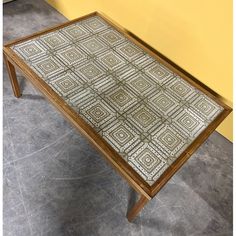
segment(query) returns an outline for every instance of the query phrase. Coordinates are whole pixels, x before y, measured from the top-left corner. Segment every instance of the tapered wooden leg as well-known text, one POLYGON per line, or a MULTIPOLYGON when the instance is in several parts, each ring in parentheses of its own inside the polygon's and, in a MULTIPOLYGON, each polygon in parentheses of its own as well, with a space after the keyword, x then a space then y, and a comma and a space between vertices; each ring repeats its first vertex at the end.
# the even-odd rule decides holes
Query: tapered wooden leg
POLYGON ((128 221, 131 222, 142 209, 146 204, 149 200, 144 196, 142 195, 138 201, 128 213, 127 216, 128 221))
POLYGON ((4 58, 8 73, 11 83, 12 87, 15 97, 17 97, 17 98, 21 96, 21 94, 19 84, 17 80, 15 69, 13 65, 11 63, 4 54, 4 58))

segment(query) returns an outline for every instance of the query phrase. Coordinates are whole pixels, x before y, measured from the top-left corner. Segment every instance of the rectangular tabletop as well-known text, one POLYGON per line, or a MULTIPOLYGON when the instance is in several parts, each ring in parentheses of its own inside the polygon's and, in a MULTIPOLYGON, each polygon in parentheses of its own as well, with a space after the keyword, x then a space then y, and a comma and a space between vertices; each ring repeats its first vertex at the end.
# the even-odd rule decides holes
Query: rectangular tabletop
POLYGON ((230 109, 211 93, 170 64, 141 44, 126 32, 115 25, 98 13, 94 13, 87 16, 44 32, 9 44, 4 49, 5 53, 46 96, 74 125, 82 131, 121 173, 137 188, 152 197, 176 171, 229 113, 230 109))

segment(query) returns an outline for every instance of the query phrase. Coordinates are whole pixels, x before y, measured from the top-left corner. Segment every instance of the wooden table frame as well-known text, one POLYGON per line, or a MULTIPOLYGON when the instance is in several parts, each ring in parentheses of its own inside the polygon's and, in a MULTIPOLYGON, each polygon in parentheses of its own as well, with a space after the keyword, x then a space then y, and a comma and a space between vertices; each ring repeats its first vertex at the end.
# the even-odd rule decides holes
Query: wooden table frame
POLYGON ((103 154, 105 158, 127 181, 141 196, 139 200, 128 213, 127 218, 131 222, 148 201, 152 199, 168 181, 177 171, 209 136, 216 128, 228 115, 233 110, 227 105, 226 105, 222 98, 191 75, 178 66, 163 55, 144 42, 132 33, 123 28, 103 14, 96 12, 90 14, 45 30, 7 43, 3 46, 4 58, 15 97, 19 98, 21 95, 20 88, 16 76, 15 67, 19 69, 22 74, 60 111, 64 116, 68 120, 103 154), (105 21, 113 26, 118 31, 144 50, 175 73, 204 93, 225 109, 215 118, 215 119, 187 148, 179 157, 162 175, 151 187, 120 157, 118 153, 81 118, 60 96, 27 65, 25 63, 10 47, 19 43, 41 35, 64 27, 81 20, 96 15, 102 17, 105 21))

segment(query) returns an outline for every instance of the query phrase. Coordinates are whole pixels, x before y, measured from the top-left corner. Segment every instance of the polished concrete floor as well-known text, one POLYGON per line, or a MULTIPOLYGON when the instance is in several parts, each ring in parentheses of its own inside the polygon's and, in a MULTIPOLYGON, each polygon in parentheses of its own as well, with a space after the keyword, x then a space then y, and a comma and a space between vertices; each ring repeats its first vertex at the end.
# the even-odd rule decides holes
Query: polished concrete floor
MULTIPOLYGON (((143 210, 133 223, 129 223, 125 217, 127 209, 138 197, 123 179, 117 174, 76 130, 68 124, 56 110, 26 81, 22 75, 18 74, 23 95, 19 100, 13 97, 5 66, 3 72, 4 106, 4 226, 4 235, 21 236, 68 236, 91 236, 95 235, 108 236, 161 236, 224 236, 232 235, 232 144, 215 131, 184 166, 143 210)), ((10 3, 4 4, 4 42, 45 28, 67 20, 42 0, 17 0, 10 3)))

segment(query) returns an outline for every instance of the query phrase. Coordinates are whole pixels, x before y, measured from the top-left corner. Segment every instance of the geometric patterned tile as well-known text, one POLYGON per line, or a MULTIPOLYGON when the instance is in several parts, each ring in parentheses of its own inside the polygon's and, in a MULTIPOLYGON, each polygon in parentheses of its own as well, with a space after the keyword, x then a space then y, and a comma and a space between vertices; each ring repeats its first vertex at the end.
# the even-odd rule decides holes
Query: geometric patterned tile
POLYGON ((134 106, 126 112, 128 120, 132 125, 135 128, 143 135, 145 134, 146 138, 147 137, 152 134, 152 133, 161 123, 161 116, 154 111, 151 107, 144 103, 143 104, 138 103, 138 104, 134 106))
POLYGON ((173 76, 173 72, 172 72, 164 66, 157 62, 155 62, 146 68, 145 69, 146 75, 147 75, 151 78, 152 78, 160 84, 164 84, 170 80, 173 76))
POLYGON ((91 88, 87 85, 87 82, 83 83, 82 82, 82 86, 78 88, 79 89, 72 93, 71 93, 65 97, 65 100, 76 112, 81 113, 81 110, 85 107, 82 105, 86 104, 90 104, 88 103, 94 102, 95 97, 93 92, 91 88))
POLYGON ((142 53, 144 54, 140 57, 132 61, 132 65, 138 70, 142 72, 142 73, 146 75, 146 71, 145 71, 148 66, 150 66, 154 61, 155 63, 155 59, 151 56, 146 53, 142 53))
POLYGON ((155 145, 146 143, 144 144, 140 144, 138 145, 129 153, 128 162, 141 176, 142 178, 146 180, 146 182, 152 185, 152 183, 156 181, 165 170, 168 166, 166 161, 156 149, 155 145))
POLYGON ((99 38, 104 41, 104 42, 110 46, 114 46, 119 44, 125 40, 125 37, 120 34, 120 33, 116 31, 111 29, 108 29, 100 33, 99 34, 99 38))
POLYGON ((222 110, 222 109, 223 108, 219 109, 219 105, 217 104, 212 100, 208 97, 204 95, 199 95, 191 104, 191 108, 195 110, 201 117, 209 122, 209 121, 214 119, 222 110))
POLYGON ((95 33, 99 32, 108 28, 109 26, 104 20, 99 17, 95 16, 96 17, 92 17, 83 21, 82 22, 83 25, 90 31, 94 33, 95 33))
POLYGON ((61 28, 61 33, 67 37, 73 42, 76 42, 87 37, 91 35, 91 34, 86 28, 81 25, 82 24, 76 23, 78 24, 73 24, 66 27, 62 29, 61 28))
POLYGON ((139 137, 138 133, 137 133, 124 121, 120 121, 116 119, 108 125, 100 132, 113 148, 122 155, 124 159, 126 158, 128 154, 130 149, 131 149, 139 143, 139 137))
POLYGON ((86 100, 86 104, 82 105, 80 111, 81 115, 85 118, 86 121, 94 126, 98 131, 100 130, 102 125, 108 121, 110 121, 115 118, 114 115, 114 110, 110 109, 112 108, 107 107, 107 104, 99 100, 93 99, 91 99, 88 103, 86 100))
POLYGON ((170 116, 170 114, 175 113, 175 111, 179 109, 179 105, 178 100, 175 99, 172 95, 167 93, 167 92, 160 90, 161 91, 156 90, 150 97, 150 102, 153 106, 159 113, 163 115, 163 117, 170 116))
POLYGON ((107 76, 110 75, 116 80, 117 86, 121 86, 128 85, 126 81, 130 76, 134 75, 137 71, 135 67, 131 64, 126 64, 121 67, 115 68, 117 69, 111 69, 113 70, 106 69, 106 74, 107 76))
POLYGON ((137 99, 134 95, 133 92, 125 87, 121 87, 115 86, 116 87, 112 87, 108 90, 102 95, 105 101, 111 106, 115 109, 120 112, 125 111, 137 103, 137 99))
POLYGON ((194 110, 190 109, 182 109, 184 108, 180 109, 172 116, 172 121, 174 126, 180 130, 186 136, 193 138, 197 136, 207 127, 207 123, 200 117, 199 116, 194 110))
POLYGON ((90 37, 85 40, 77 42, 77 45, 90 54, 95 54, 103 51, 108 48, 103 42, 95 37, 90 37))
POLYGON ((140 73, 136 73, 132 76, 128 76, 126 80, 127 86, 128 86, 132 89, 139 95, 145 95, 150 94, 154 92, 156 88, 156 84, 144 74, 140 73))
POLYGON ((128 41, 126 41, 126 42, 116 47, 116 51, 126 59, 129 61, 131 61, 143 55, 143 54, 142 50, 132 43, 128 41))
POLYGON ((70 96, 76 92, 76 93, 81 89, 83 88, 83 81, 77 77, 74 73, 70 71, 66 71, 65 73, 59 74, 59 75, 48 80, 48 83, 54 90, 60 94, 60 96, 67 98, 70 94, 70 96))
POLYGON ((70 43, 70 42, 62 33, 58 32, 52 32, 45 35, 40 36, 39 39, 40 43, 44 45, 47 48, 52 50, 61 48, 69 45, 70 43))
POLYGON ((183 101, 188 101, 193 100, 196 96, 198 92, 195 88, 185 81, 179 77, 174 77, 169 81, 168 85, 166 85, 167 90, 170 91, 171 94, 178 99, 185 100, 183 101))
POLYGON ((51 56, 45 56, 45 57, 37 59, 38 60, 32 61, 31 65, 32 69, 46 80, 47 79, 58 74, 63 72, 67 69, 65 65, 55 57, 51 56))
POLYGON ((116 80, 112 77, 114 76, 106 76, 102 78, 100 78, 96 80, 92 83, 91 83, 90 87, 99 94, 101 95, 105 93, 107 90, 116 85, 116 80))
POLYGON ((13 46, 13 48, 15 52, 16 53, 25 60, 27 61, 29 60, 33 60, 35 59, 46 55, 46 51, 43 45, 39 43, 39 42, 35 40, 30 40, 32 41, 27 41, 17 45, 13 46))
POLYGON ((104 75, 104 73, 102 68, 98 63, 92 62, 90 62, 85 64, 79 65, 75 68, 74 72, 83 78, 87 81, 93 81, 104 75))
POLYGON ((163 93, 161 94, 158 95, 160 96, 155 97, 152 102, 153 102, 153 104, 161 110, 164 111, 166 111, 172 108, 175 104, 175 102, 169 98, 170 97, 163 93))
POLYGON ((116 70, 121 67, 125 65, 126 63, 126 61, 118 54, 112 51, 106 51, 106 52, 98 56, 97 60, 99 61, 101 65, 102 65, 109 70, 116 70))
POLYGON ((30 67, 70 106, 119 153, 119 154, 149 185, 153 184, 162 174, 179 156, 217 116, 223 109, 210 98, 188 83, 127 38, 98 16, 93 16, 55 31, 12 46, 15 53, 24 60, 26 64, 30 67))
POLYGON ((144 106, 142 107, 139 108, 139 109, 132 113, 132 117, 140 127, 145 128, 152 126, 152 125, 156 119, 156 115, 150 110, 149 110, 144 106))
POLYGON ((59 50, 55 53, 56 57, 63 63, 68 66, 77 64, 86 60, 86 58, 83 51, 77 47, 73 45, 72 46, 68 46, 63 48, 59 50))
POLYGON ((163 157, 167 159, 168 164, 170 164, 175 160, 177 156, 179 156, 190 143, 191 142, 189 138, 189 137, 186 136, 172 124, 169 125, 163 124, 157 130, 154 136, 153 137, 153 143, 155 143, 162 152, 163 153, 163 157))

